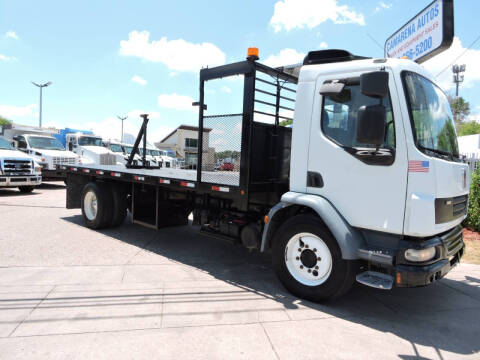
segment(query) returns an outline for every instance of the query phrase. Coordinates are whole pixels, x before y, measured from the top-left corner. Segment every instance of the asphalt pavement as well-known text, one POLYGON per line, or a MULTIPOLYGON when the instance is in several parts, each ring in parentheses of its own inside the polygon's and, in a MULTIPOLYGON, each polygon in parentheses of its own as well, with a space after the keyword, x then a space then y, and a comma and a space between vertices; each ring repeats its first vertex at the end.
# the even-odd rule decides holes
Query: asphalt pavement
POLYGON ((268 255, 251 252, 241 247, 200 234, 197 227, 185 226, 156 231, 131 224, 128 220, 119 228, 93 232, 82 225, 80 210, 65 210, 65 187, 60 183, 49 183, 29 194, 23 194, 14 189, 0 191, 0 359, 263 359, 480 359, 480 266, 461 263, 445 278, 426 288, 379 290, 357 285, 343 298, 330 303, 316 304, 296 298, 283 288, 272 272, 268 255))

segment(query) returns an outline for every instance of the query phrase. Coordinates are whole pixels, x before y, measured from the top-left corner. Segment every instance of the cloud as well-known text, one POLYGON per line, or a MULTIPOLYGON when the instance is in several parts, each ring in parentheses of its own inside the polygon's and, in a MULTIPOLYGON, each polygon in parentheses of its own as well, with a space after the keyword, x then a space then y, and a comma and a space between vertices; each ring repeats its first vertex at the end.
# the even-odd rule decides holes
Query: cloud
POLYGON ((8 61, 17 59, 15 57, 11 57, 1 54, 0 55, 0 61, 8 61))
POLYGON ((231 93, 232 90, 230 90, 232 89, 226 86, 222 86, 221 89, 222 92, 227 93, 231 93))
POLYGON ((287 48, 280 51, 278 55, 270 55, 263 63, 271 67, 276 67, 295 64, 302 62, 306 54, 298 52, 294 49, 287 48))
POLYGON ((374 14, 379 12, 383 9, 388 9, 392 7, 392 4, 390 3, 386 3, 382 1, 381 0, 378 4, 378 5, 374 10, 374 14))
POLYGON ((471 49, 467 51, 458 37, 454 37, 453 43, 450 48, 421 64, 436 77, 436 81, 445 92, 455 87, 455 85, 452 80, 452 64, 466 64, 465 79, 461 86, 462 87, 471 87, 476 83, 480 81, 480 68, 477 63, 480 63, 480 50, 471 49), (461 54, 463 54, 458 60, 454 60, 461 54), (441 71, 442 73, 438 75, 441 71))
POLYGON ((196 112, 198 111, 197 107, 192 106, 192 104, 195 100, 189 96, 181 95, 175 93, 171 94, 163 94, 158 96, 158 104, 160 107, 173 109, 180 110, 187 110, 196 112))
POLYGON ((217 139, 211 142, 210 145, 213 146, 226 145, 227 143, 228 142, 224 139, 222 138, 218 138, 220 139, 217 139))
POLYGON ((6 38, 17 39, 19 39, 18 35, 13 31, 7 31, 7 33, 5 35, 6 38))
POLYGON ((273 26, 275 32, 279 32, 283 29, 287 31, 297 28, 306 28, 311 29, 330 19, 334 24, 342 24, 351 23, 361 25, 365 25, 364 15, 355 11, 347 5, 339 5, 337 0, 282 0, 275 3, 274 9, 274 13, 270 21, 270 25, 273 26))
POLYGON ((36 116, 36 112, 37 106, 36 104, 32 104, 24 106, 1 105, 0 106, 0 115, 7 118, 13 120, 14 122, 16 118, 23 117, 36 116))
POLYGON ((143 86, 147 84, 147 81, 144 79, 137 75, 136 75, 131 78, 131 81, 139 84, 143 86))
POLYGON ((154 40, 150 41, 150 33, 147 31, 131 31, 128 36, 128 40, 120 40, 120 55, 137 57, 147 61, 163 63, 171 70, 177 71, 196 72, 203 67, 220 65, 225 64, 226 58, 225 54, 215 45, 207 42, 199 43, 191 43, 182 39, 170 40, 162 36, 160 40, 154 40))
POLYGON ((328 44, 324 41, 322 41, 319 45, 320 50, 321 49, 325 49, 328 48, 328 44))

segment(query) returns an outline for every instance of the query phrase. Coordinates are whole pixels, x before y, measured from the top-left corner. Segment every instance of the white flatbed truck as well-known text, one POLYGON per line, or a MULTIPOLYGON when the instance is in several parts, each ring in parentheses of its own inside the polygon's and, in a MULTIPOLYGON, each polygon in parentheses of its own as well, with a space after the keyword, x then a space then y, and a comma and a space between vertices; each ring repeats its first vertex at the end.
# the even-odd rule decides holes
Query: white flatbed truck
MULTIPOLYGON (((196 170, 166 169, 141 169, 127 165, 99 165, 63 166, 67 179, 67 208, 81 208, 85 226, 94 229, 116 226, 123 222, 129 208, 134 223, 156 228, 188 224, 188 216, 193 212, 193 223, 210 234, 240 243, 250 249, 271 251, 273 267, 280 280, 289 291, 300 297, 315 301, 338 297, 347 291, 355 281, 378 288, 426 286, 441 278, 459 262, 464 250, 461 223, 467 214, 470 177, 467 164, 460 161, 454 124, 447 98, 424 68, 409 60, 360 58, 342 50, 310 51, 300 67, 287 69, 266 67, 251 56, 245 61, 200 70, 199 110, 198 155, 196 170), (243 76, 243 111, 232 114, 218 113, 205 103, 205 87, 223 77, 243 76), (239 152, 239 169, 227 172, 216 171, 208 157, 210 146, 220 143, 214 153, 234 149, 239 152), (293 128, 278 125, 285 118, 281 110, 292 110, 294 105, 293 128), (229 141, 222 142, 206 138, 221 133, 230 135, 229 141), (271 123, 260 122, 258 115, 271 117, 271 123), (269 105, 274 111, 265 111, 269 105)), ((148 120, 144 115, 145 132, 148 120)), ((136 146, 140 143, 141 131, 136 146)))

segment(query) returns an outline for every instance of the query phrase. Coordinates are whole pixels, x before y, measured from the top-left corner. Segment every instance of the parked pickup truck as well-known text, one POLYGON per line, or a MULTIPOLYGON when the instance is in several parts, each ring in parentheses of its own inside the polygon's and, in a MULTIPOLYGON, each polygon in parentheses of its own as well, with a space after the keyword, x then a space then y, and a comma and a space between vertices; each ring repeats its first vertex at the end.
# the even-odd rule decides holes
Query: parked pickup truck
POLYGON ((41 167, 32 158, 17 150, 4 138, 0 136, 0 188, 7 187, 18 187, 21 192, 29 193, 33 190, 35 186, 40 185, 42 179, 41 174, 41 167))

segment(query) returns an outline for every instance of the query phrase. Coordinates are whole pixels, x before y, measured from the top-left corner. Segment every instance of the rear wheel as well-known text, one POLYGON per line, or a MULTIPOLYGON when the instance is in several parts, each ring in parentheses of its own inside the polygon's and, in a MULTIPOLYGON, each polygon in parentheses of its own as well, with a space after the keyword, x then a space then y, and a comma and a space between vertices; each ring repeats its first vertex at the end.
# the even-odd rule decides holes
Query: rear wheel
POLYGON ((81 202, 82 215, 86 226, 92 229, 98 229, 110 226, 112 219, 112 209, 113 201, 111 191, 105 184, 95 183, 92 182, 85 185, 82 193, 81 202))
POLYGON ((320 301, 338 297, 349 290, 354 281, 357 269, 356 262, 342 259, 340 249, 335 239, 324 225, 317 217, 310 215, 298 215, 288 220, 278 229, 273 250, 273 266, 281 282, 291 293, 305 299, 313 301, 320 301))
POLYGON ((20 192, 25 193, 30 193, 34 190, 34 186, 20 186, 19 188, 20 192))

